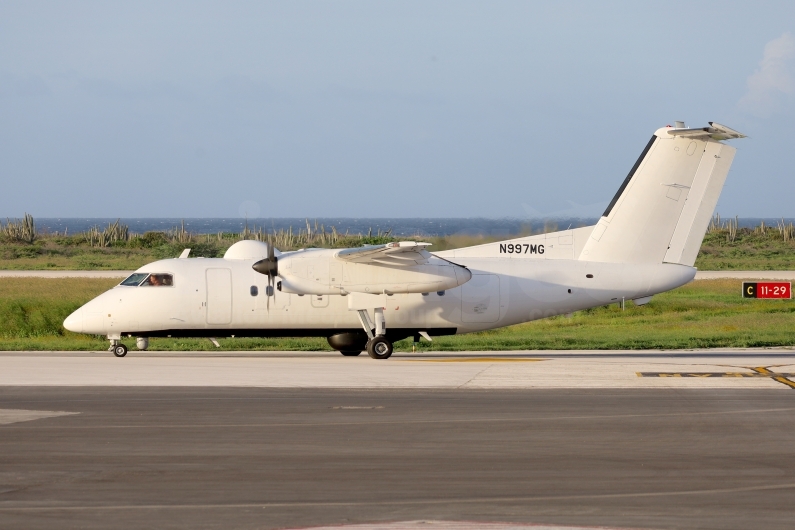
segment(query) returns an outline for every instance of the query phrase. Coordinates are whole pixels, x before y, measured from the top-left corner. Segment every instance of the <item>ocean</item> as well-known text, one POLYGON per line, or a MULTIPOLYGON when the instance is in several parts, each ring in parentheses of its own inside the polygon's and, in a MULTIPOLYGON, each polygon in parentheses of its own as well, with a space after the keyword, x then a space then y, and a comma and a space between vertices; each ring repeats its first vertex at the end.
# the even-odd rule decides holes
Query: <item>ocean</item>
MULTIPOLYGON (((466 235, 502 236, 543 231, 545 227, 552 231, 596 224, 597 218, 563 218, 546 220, 506 218, 502 219, 470 218, 309 218, 309 222, 313 230, 322 226, 328 231, 334 226, 338 233, 363 234, 389 231, 396 236, 441 236, 461 234, 466 235)), ((277 231, 291 228, 295 231, 306 230, 307 218, 265 218, 247 219, 230 217, 223 218, 121 218, 120 223, 128 226, 132 233, 143 233, 149 231, 166 231, 184 225, 186 231, 197 234, 214 234, 220 232, 241 232, 247 224, 250 230, 277 231)), ((72 234, 86 231, 93 226, 104 227, 116 221, 116 218, 35 218, 36 229, 42 233, 67 233, 72 234)), ((739 227, 756 227, 763 221, 774 228, 781 219, 770 218, 739 218, 739 227)), ((785 223, 795 222, 793 218, 784 218, 785 223)))

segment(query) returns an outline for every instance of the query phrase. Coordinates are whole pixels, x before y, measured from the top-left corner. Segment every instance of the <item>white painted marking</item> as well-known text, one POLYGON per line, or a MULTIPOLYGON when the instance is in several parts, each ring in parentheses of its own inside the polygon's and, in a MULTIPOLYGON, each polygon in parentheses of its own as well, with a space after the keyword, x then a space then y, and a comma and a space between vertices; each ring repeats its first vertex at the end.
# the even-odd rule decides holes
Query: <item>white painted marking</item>
POLYGON ((0 409, 0 425, 9 424, 53 417, 80 414, 76 412, 54 411, 26 410, 16 409, 0 409))
POLYGON ((492 523, 468 521, 447 521, 420 520, 416 521, 408 521, 384 523, 375 523, 310 527, 303 530, 338 530, 342 529, 363 530, 405 530, 432 529, 445 530, 449 529, 464 530, 523 530, 527 529, 536 530, 619 530, 613 527, 602 527, 564 526, 543 524, 497 523, 492 523))

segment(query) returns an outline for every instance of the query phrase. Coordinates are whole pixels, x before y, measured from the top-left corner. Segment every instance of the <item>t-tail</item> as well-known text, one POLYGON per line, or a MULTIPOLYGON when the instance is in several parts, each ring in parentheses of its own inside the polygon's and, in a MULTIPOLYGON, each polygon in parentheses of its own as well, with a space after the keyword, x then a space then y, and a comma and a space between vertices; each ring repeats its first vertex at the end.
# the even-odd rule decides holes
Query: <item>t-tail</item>
POLYGON ((620 263, 671 263, 693 266, 731 165, 736 149, 720 141, 746 137, 741 133, 711 121, 708 127, 686 128, 683 123, 677 121, 677 127, 661 128, 655 132, 592 232, 579 256, 579 260, 620 263))

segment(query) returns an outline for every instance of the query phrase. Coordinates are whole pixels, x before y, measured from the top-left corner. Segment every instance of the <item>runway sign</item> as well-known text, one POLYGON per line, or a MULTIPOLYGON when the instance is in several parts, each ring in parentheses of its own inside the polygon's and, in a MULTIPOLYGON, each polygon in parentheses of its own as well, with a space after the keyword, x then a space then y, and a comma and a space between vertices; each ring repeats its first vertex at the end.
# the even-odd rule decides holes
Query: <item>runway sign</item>
POLYGON ((791 282, 743 282, 743 298, 791 299, 791 282))

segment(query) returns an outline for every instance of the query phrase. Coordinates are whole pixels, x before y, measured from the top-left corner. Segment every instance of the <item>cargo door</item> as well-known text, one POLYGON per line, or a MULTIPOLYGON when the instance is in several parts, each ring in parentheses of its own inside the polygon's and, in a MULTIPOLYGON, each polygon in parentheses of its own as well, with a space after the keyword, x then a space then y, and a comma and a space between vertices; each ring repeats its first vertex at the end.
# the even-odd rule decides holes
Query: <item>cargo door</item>
POLYGON ((219 325, 230 324, 232 320, 232 285, 231 270, 224 268, 212 268, 206 270, 207 301, 206 306, 206 323, 212 325, 219 325))
POLYGON ((329 295, 311 295, 311 303, 312 307, 319 308, 326 308, 329 304, 329 295))

